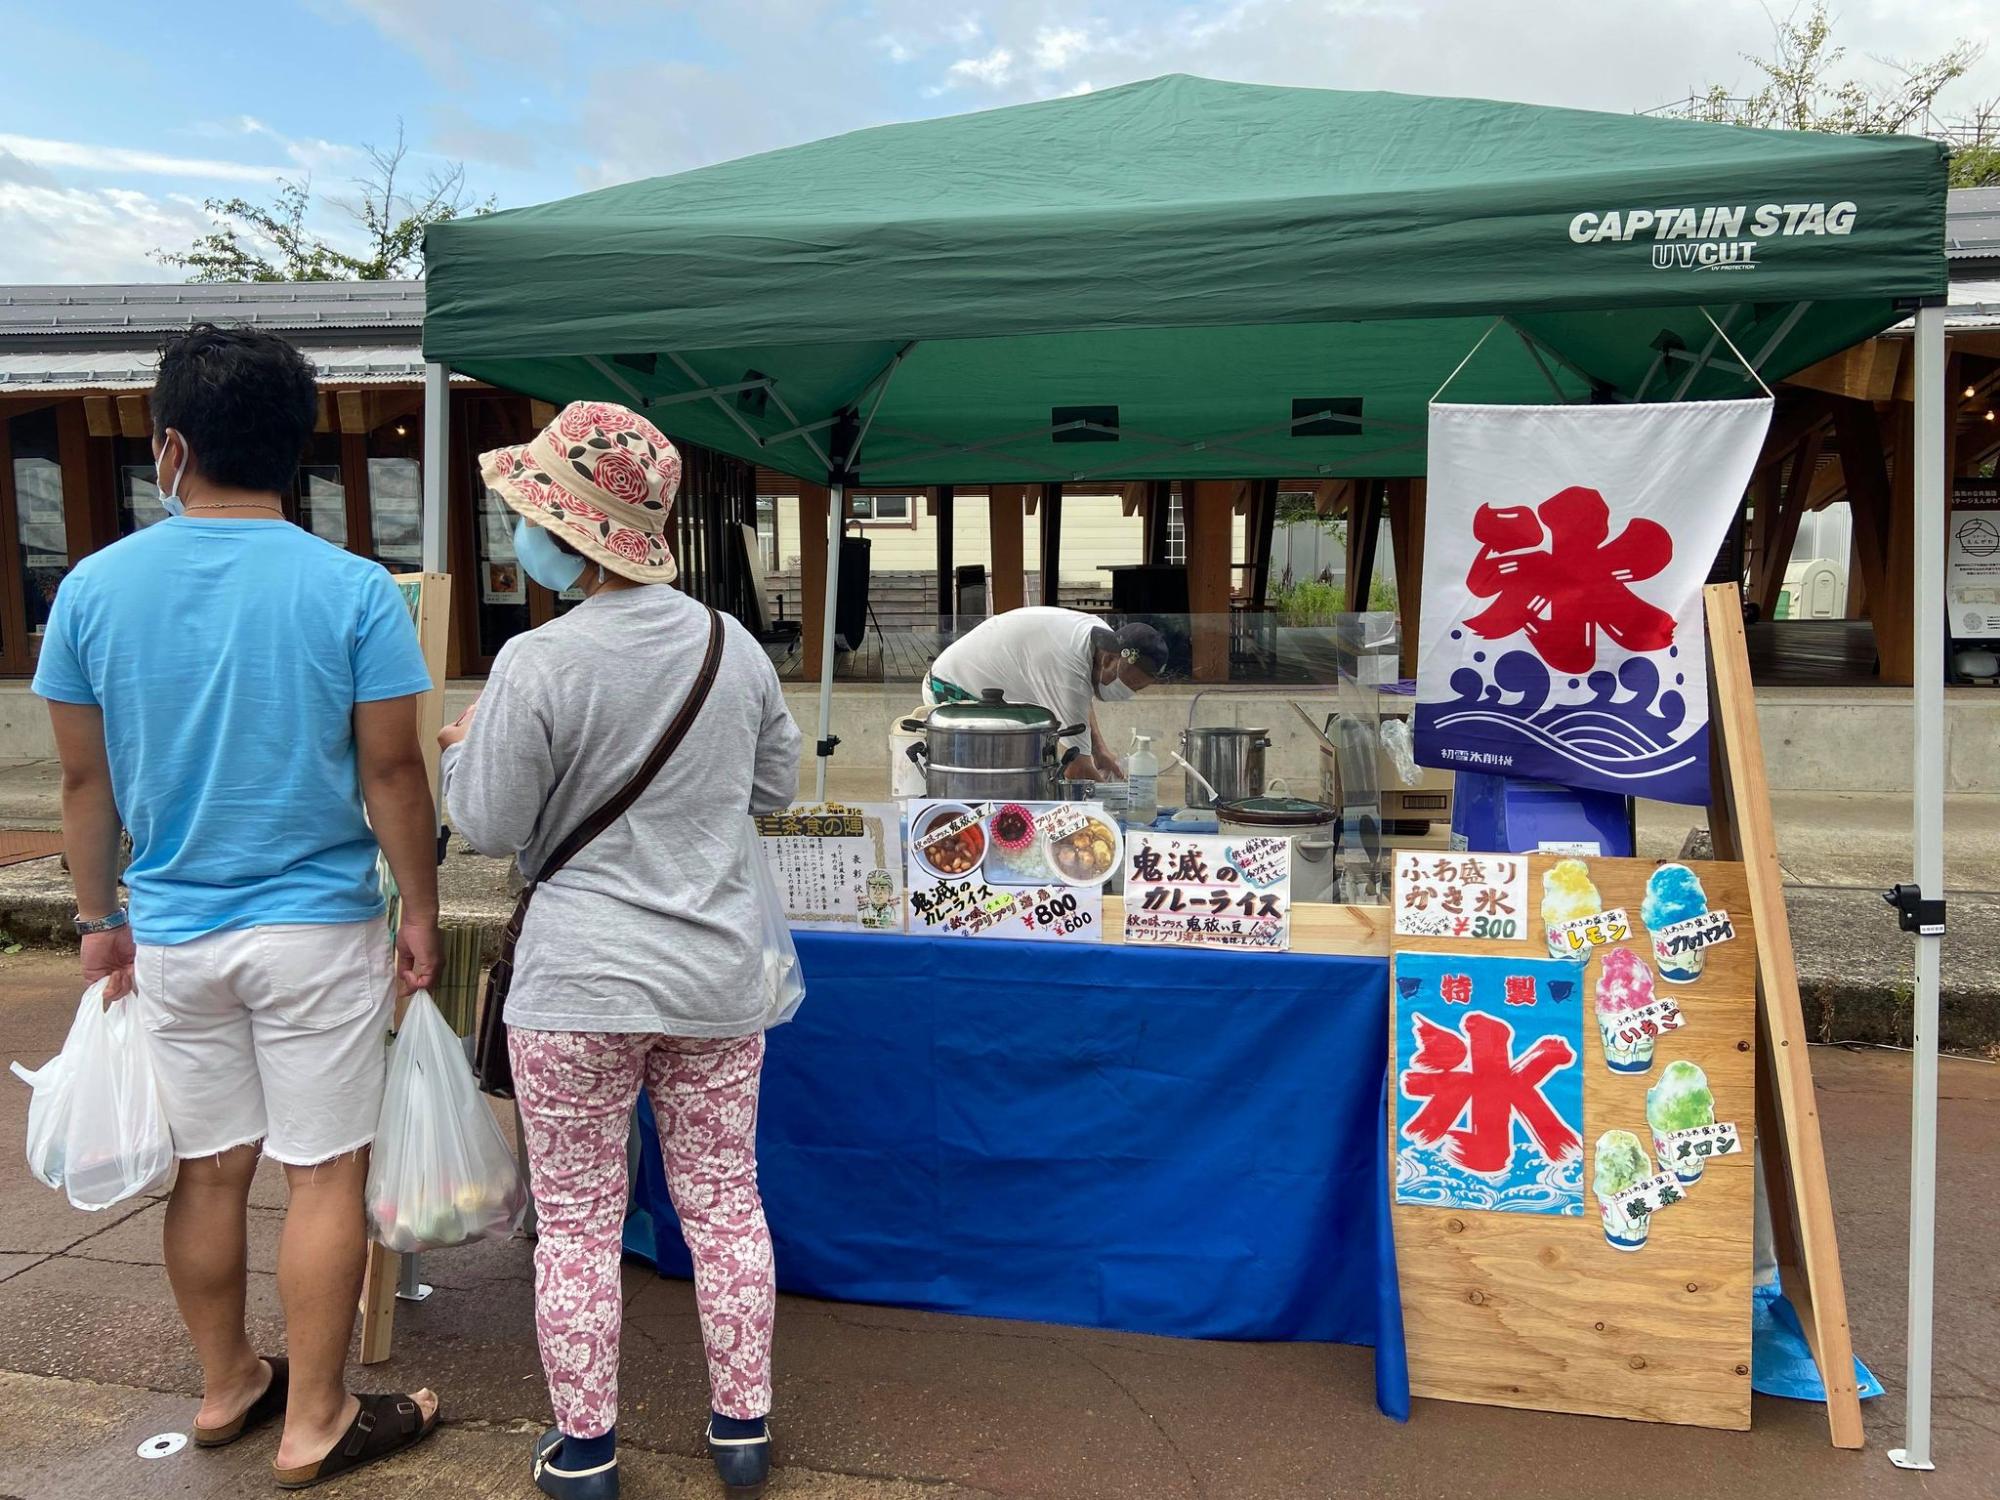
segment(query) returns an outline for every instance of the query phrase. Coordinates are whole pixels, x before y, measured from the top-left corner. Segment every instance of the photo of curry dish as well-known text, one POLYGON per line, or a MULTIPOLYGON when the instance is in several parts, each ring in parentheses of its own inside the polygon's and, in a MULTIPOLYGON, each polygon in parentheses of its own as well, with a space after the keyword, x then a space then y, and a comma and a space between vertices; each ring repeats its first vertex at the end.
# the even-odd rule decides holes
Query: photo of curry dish
MULTIPOLYGON (((918 857, 940 877, 955 878, 966 875, 978 868, 986 850, 986 837, 981 823, 973 822, 949 838, 937 843, 919 846, 918 857)), ((919 835, 920 840, 936 829, 965 816, 964 809, 947 808, 936 810, 919 835)))
POLYGON ((1115 828, 1093 817, 1081 828, 1050 845, 1050 856, 1058 872, 1066 881, 1079 884, 1095 884, 1109 877, 1119 856, 1119 839, 1115 828))

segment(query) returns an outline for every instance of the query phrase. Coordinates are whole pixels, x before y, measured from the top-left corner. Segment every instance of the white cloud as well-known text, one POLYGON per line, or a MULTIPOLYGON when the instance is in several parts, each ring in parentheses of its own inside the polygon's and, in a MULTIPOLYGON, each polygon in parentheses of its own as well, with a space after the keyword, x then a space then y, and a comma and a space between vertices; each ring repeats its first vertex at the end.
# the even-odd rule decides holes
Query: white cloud
POLYGON ((1006 84, 1014 75, 1014 55, 1009 48, 996 47, 982 57, 960 59, 952 63, 946 73, 947 85, 962 82, 975 82, 994 87, 1006 84))
POLYGON ((284 167, 224 160, 182 157, 141 149, 97 145, 0 133, 0 149, 36 166, 102 173, 134 173, 143 175, 198 178, 210 180, 267 182, 282 174, 284 167))
POLYGON ((94 190, 0 180, 0 281, 15 283, 173 280, 177 274, 149 258, 154 250, 183 248, 210 226, 199 206, 178 198, 157 199, 130 189, 94 190))
POLYGON ((1073 27, 1053 28, 1043 27, 1036 32, 1032 56, 1034 67, 1044 71, 1060 71, 1091 49, 1091 38, 1083 31, 1073 27))

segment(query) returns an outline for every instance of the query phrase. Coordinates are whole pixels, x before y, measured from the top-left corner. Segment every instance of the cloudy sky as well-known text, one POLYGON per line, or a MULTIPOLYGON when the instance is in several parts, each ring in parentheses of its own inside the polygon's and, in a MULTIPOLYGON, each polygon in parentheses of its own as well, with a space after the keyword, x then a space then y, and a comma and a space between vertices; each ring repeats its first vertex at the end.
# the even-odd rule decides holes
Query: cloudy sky
MULTIPOLYGON (((1768 50, 1771 16, 1756 0, 994 0, 348 0, 122 0, 82 7, 0 0, 10 62, 0 100, 0 283, 176 279, 150 252, 186 246, 205 226, 204 198, 267 195, 278 178, 310 176, 327 233, 342 232, 338 200, 359 168, 359 146, 392 140, 401 119, 418 167, 462 160, 474 192, 511 207, 888 121, 975 110, 1181 71, 1245 81, 1492 97, 1622 111, 1658 106, 1710 81, 1749 86, 1755 74, 1739 53, 1768 50)), ((1865 77, 1993 31, 1990 0, 1846 0, 1835 12, 1854 69, 1865 77)), ((1962 106, 2000 94, 2000 56, 1989 56, 1944 99, 1962 106)))

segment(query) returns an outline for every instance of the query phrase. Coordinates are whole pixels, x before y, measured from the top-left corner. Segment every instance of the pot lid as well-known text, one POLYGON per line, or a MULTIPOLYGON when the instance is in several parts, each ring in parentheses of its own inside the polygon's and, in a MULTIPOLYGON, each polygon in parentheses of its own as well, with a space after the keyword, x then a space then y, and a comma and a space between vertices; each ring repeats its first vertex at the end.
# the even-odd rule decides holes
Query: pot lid
POLYGON ((1195 738, 1210 738, 1223 739, 1241 737, 1262 737, 1269 734, 1268 728, 1260 727, 1214 726, 1188 728, 1184 733, 1195 738))
POLYGON ((1336 820, 1337 810, 1322 803, 1289 796, 1262 796, 1221 803, 1215 810, 1221 820, 1249 826, 1294 827, 1324 826, 1336 820))
POLYGON ((987 689, 979 700, 939 704, 931 712, 926 724, 928 729, 998 733, 1038 730, 1052 731, 1058 727, 1057 717, 1049 710, 1039 705, 1007 702, 1001 689, 987 689))

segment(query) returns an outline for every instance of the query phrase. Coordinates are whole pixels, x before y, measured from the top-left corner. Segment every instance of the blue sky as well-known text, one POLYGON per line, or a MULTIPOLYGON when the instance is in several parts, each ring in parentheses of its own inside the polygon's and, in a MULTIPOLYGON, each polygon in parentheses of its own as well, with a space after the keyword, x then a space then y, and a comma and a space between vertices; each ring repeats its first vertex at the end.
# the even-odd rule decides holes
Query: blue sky
MULTIPOLYGON (((1710 80, 1749 84, 1740 51, 1766 49, 1771 21, 1757 0, 1030 0, 360 0, 186 0, 82 6, 0 0, 6 66, 0 92, 0 282, 176 279, 149 251, 184 246, 206 226, 201 200, 219 195, 267 196, 279 177, 311 175, 322 229, 345 233, 338 202, 361 165, 360 146, 393 141, 400 118, 418 171, 462 161, 472 193, 510 207, 879 123, 1013 103, 1178 71, 1269 82, 1499 97, 1618 110, 1653 107, 1710 80)), ((1987 0, 1853 0, 1838 7, 1838 33, 1863 74, 1994 32, 1987 0)), ((1989 57, 1945 99, 1962 107, 2000 94, 2000 58, 1989 57)))

